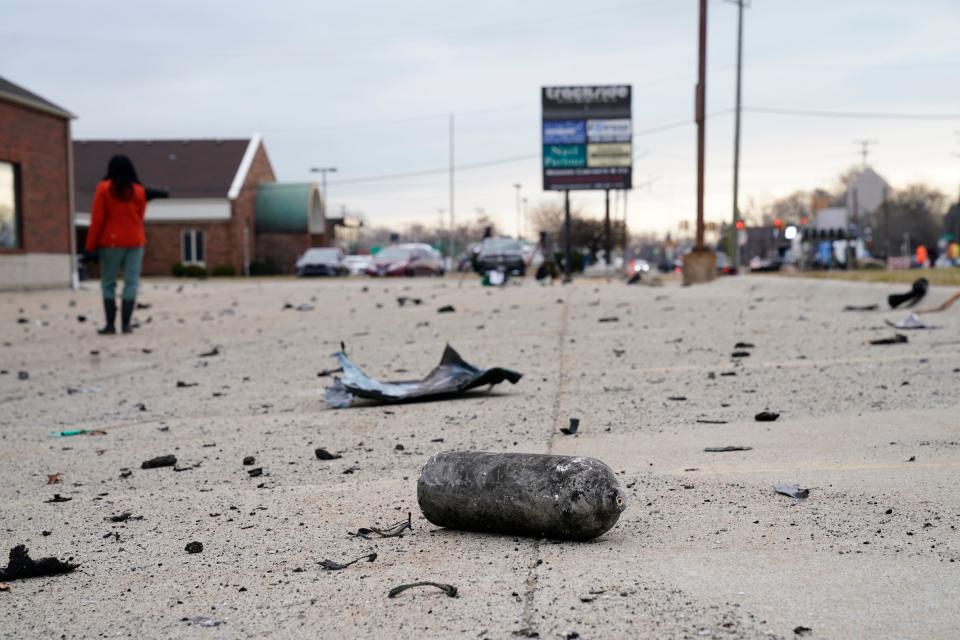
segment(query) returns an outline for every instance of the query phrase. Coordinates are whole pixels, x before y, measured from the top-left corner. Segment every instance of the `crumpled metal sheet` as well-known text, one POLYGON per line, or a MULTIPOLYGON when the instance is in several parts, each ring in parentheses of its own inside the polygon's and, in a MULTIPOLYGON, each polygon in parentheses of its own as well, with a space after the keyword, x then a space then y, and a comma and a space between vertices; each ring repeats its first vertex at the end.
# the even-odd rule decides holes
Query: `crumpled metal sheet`
POLYGON ((325 390, 325 402, 333 408, 343 408, 351 406, 357 398, 389 403, 436 399, 456 395, 481 386, 494 385, 507 381, 516 384, 523 374, 508 369, 497 367, 486 369, 480 369, 468 363, 451 347, 447 344, 440 362, 426 377, 418 381, 382 382, 369 377, 351 362, 343 350, 335 354, 342 369, 342 376, 334 378, 333 384, 325 390))

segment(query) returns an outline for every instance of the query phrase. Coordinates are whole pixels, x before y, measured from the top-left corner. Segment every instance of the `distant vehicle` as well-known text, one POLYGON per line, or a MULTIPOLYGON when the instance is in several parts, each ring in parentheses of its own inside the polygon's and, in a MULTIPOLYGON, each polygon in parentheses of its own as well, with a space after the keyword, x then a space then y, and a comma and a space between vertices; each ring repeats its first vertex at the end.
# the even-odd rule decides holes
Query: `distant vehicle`
POLYGON ((429 245, 421 243, 408 243, 389 246, 383 249, 374 256, 373 263, 365 272, 370 276, 416 276, 421 275, 442 276, 444 272, 443 259, 439 252, 434 249, 429 245))
POLYGON ((649 263, 645 260, 637 258, 630 261, 629 265, 629 269, 630 275, 638 273, 646 273, 650 271, 651 267, 649 263))
POLYGON ((310 248, 296 262, 296 275, 301 277, 310 276, 339 276, 348 274, 348 268, 343 264, 344 252, 338 248, 310 248))
POLYGON ((371 267, 374 263, 373 257, 369 255, 348 255, 343 258, 343 263, 347 268, 350 275, 361 275, 366 273, 367 269, 371 267))
POLYGON ((778 272, 781 268, 782 264, 780 260, 769 259, 765 258, 755 257, 749 261, 749 267, 751 272, 778 272))
POLYGON ((524 260, 523 249, 520 242, 511 238, 503 237, 499 238, 487 238, 483 240, 475 262, 477 272, 482 273, 492 270, 501 270, 513 275, 524 276, 526 269, 526 264, 524 260))
POLYGON ((719 274, 730 275, 738 273, 736 269, 729 257, 724 252, 717 252, 716 255, 717 271, 719 274))

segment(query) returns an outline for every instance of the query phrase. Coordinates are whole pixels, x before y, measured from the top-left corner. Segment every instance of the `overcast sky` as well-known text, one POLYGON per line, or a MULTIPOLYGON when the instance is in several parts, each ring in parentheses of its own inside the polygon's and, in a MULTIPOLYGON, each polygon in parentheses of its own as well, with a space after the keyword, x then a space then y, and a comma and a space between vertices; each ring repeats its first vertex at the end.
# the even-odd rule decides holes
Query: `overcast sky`
MULTIPOLYGON (((348 182, 380 175, 445 168, 448 162, 448 113, 456 113, 456 164, 499 163, 457 172, 455 209, 460 220, 486 210, 512 232, 515 228, 515 182, 532 205, 562 196, 541 191, 539 90, 542 85, 632 83, 634 131, 690 122, 635 138, 634 184, 653 183, 630 193, 628 219, 633 230, 675 231, 680 220, 693 218, 695 210, 695 128, 692 123, 696 72, 697 1, 693 0, 549 0, 292 2, 277 0, 264 3, 189 1, 140 2, 5 0, 0 9, 0 74, 76 113, 75 138, 239 137, 261 132, 280 181, 308 181, 310 166, 337 166, 329 185, 331 207, 362 212, 371 223, 433 222, 448 205, 447 176, 442 173, 395 180, 348 182)), ((755 0, 745 14, 744 107, 915 114, 960 114, 960 2, 956 0, 803 0, 755 0)), ((837 174, 860 160, 854 139, 876 139, 869 162, 895 186, 925 180, 956 197, 960 174, 960 119, 883 119, 802 117, 746 112, 743 120, 741 203, 760 203, 794 190, 832 184, 837 174)), ((720 0, 709 0, 708 75, 707 180, 707 220, 730 217, 737 6, 720 0)), ((599 215, 603 207, 599 194, 580 192, 573 200, 599 215)))

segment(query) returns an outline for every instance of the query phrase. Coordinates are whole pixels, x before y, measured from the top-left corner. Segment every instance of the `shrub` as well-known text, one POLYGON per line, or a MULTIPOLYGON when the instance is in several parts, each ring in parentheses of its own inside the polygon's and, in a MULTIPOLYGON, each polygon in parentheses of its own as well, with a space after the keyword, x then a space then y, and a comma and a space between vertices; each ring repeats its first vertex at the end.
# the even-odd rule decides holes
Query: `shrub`
POLYGON ((211 275, 215 277, 232 277, 236 275, 234 267, 230 265, 220 265, 213 267, 211 275))
POLYGON ((281 271, 277 264, 269 259, 265 259, 250 263, 249 270, 251 276, 256 276, 279 275, 281 271))
POLYGON ((171 272, 174 277, 184 277, 184 266, 179 262, 173 264, 171 268, 171 272))
POLYGON ((205 267, 197 265, 187 265, 184 269, 184 276, 191 278, 198 278, 202 279, 207 277, 208 273, 205 267))

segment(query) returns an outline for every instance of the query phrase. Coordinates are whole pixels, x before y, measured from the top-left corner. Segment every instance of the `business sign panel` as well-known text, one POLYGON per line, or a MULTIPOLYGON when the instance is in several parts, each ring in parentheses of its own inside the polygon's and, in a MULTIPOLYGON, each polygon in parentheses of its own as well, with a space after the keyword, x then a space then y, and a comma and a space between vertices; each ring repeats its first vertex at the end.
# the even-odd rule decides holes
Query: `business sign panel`
POLYGON ((632 185, 632 91, 629 85, 543 87, 542 92, 543 183, 545 190, 587 190, 630 189, 632 185))

